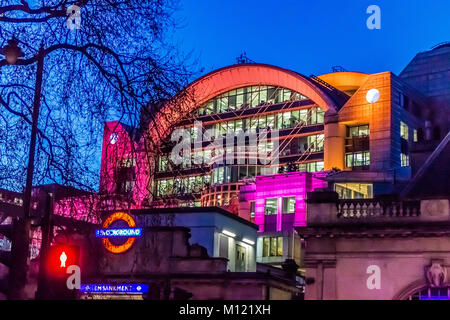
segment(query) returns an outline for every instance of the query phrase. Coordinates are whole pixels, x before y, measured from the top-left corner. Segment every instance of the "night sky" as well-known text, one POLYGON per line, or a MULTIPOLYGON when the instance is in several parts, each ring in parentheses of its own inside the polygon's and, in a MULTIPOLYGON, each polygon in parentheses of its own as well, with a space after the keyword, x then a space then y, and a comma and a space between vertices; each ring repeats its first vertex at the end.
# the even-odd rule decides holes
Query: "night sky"
POLYGON ((234 64, 237 56, 246 51, 248 57, 256 62, 271 64, 293 70, 306 75, 329 73, 332 66, 339 65, 350 71, 373 73, 389 71, 399 74, 416 53, 427 50, 439 43, 450 40, 450 0, 434 0, 430 1, 418 0, 317 0, 313 1, 297 0, 216 0, 212 1, 200 0, 180 0, 181 10, 176 14, 181 27, 174 36, 181 50, 194 53, 205 73, 224 66, 234 64), (369 30, 366 26, 366 21, 369 16, 365 10, 373 3, 381 8, 381 30, 369 30))

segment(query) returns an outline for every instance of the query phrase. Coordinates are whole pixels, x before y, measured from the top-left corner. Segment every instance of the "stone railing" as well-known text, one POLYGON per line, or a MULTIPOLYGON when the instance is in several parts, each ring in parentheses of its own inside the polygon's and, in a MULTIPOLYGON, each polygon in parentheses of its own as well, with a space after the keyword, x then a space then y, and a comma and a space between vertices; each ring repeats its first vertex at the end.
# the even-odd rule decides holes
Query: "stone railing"
POLYGON ((420 206, 420 201, 391 201, 372 199, 340 199, 337 204, 338 208, 338 218, 355 219, 362 219, 376 217, 417 217, 421 215, 420 206))

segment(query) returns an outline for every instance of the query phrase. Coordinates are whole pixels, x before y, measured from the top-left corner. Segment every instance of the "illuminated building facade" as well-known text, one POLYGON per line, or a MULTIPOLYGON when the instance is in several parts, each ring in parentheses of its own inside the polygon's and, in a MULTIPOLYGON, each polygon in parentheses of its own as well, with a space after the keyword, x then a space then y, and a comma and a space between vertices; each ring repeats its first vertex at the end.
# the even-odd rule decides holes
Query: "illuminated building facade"
MULTIPOLYGON (((278 253, 281 246, 284 252, 291 242, 289 233, 280 240, 278 235, 304 223, 304 196, 284 194, 285 183, 277 182, 292 174, 304 177, 311 173, 321 173, 312 176, 322 182, 311 188, 327 188, 337 192, 341 199, 371 199, 382 195, 399 193, 415 173, 411 158, 415 156, 412 144, 425 140, 441 140, 442 134, 449 127, 439 114, 448 115, 449 95, 445 83, 449 83, 448 67, 450 48, 447 44, 419 54, 398 77, 389 71, 372 74, 343 71, 309 77, 275 66, 252 63, 234 65, 213 71, 190 84, 186 89, 185 100, 163 103, 149 121, 142 121, 142 127, 135 129, 116 121, 105 124, 100 187, 100 193, 112 197, 123 196, 131 209, 191 206, 218 206, 256 223, 260 231, 257 260, 264 261, 264 242, 269 243, 265 251, 277 253, 272 260, 280 259, 278 253), (190 154, 180 163, 173 163, 174 147, 180 140, 170 140, 178 128, 188 131, 190 154), (240 147, 238 137, 230 144, 220 142, 230 133, 246 135, 244 147, 240 147), (261 161, 260 153, 272 156, 270 165, 261 161), (152 140, 150 144, 145 142, 142 134, 135 132, 145 132, 152 140), (214 146, 218 139, 224 149, 220 154, 214 146), (267 181, 269 193, 259 192, 267 181), (441 82, 427 76, 438 73, 441 82), (283 212, 284 208, 293 208, 293 213, 283 212), (252 143, 251 134, 256 135, 256 143, 252 143), (232 155, 229 163, 227 155, 232 155)), ((302 178, 293 179, 292 188, 306 188, 302 178)))

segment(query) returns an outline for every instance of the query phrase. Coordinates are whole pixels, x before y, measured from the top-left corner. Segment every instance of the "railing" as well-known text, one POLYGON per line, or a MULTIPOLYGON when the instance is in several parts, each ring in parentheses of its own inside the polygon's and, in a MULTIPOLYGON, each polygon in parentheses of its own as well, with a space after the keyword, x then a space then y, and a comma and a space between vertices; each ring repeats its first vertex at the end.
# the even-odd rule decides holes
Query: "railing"
POLYGON ((420 216, 420 201, 391 201, 371 199, 341 199, 338 203, 338 218, 356 219, 360 219, 382 217, 415 217, 420 216))

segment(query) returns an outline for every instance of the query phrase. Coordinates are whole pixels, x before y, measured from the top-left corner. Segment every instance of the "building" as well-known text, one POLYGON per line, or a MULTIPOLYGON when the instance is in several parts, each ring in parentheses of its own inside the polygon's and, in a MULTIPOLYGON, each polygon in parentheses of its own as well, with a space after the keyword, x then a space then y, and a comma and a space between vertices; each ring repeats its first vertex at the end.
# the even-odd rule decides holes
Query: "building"
POLYGON ((296 227, 300 235, 306 242, 305 262, 306 272, 306 300, 345 300, 350 299, 373 300, 450 300, 450 279, 448 275, 450 260, 450 213, 449 209, 450 187, 448 180, 450 169, 448 165, 450 158, 450 134, 449 132, 400 195, 371 199, 339 199, 336 192, 317 190, 308 195, 308 227, 296 227))
MULTIPOLYGON (((234 65, 214 71, 196 80, 186 90, 185 99, 159 105, 150 122, 144 115, 140 128, 131 128, 116 121, 106 123, 104 136, 100 193, 128 197, 132 202, 132 208, 170 206, 231 206, 234 211, 240 188, 246 179, 268 174, 303 171, 313 172, 334 170, 338 173, 327 179, 342 197, 361 197, 368 198, 385 193, 395 192, 403 187, 412 176, 409 147, 415 141, 424 140, 426 135, 443 125, 440 115, 449 96, 445 88, 449 50, 448 45, 442 45, 418 55, 398 77, 390 72, 371 74, 355 72, 339 72, 309 77, 278 67, 254 63, 234 65), (190 154, 183 153, 182 163, 174 164, 172 152, 177 141, 170 141, 176 129, 187 129, 189 134, 190 154), (235 139, 231 146, 223 143, 223 153, 217 152, 217 141, 231 133, 246 133, 245 145, 241 149, 235 139), (270 164, 262 163, 260 154, 270 155, 270 164), (432 72, 434 76, 432 82, 419 81, 432 72), (256 134, 256 145, 252 145, 251 134, 256 134), (372 101, 367 95, 375 92, 376 99, 372 101), (441 79, 443 84, 437 87, 436 78, 441 79), (201 126, 195 125, 195 121, 201 121, 201 126)), ((439 142, 443 135, 436 134, 432 137, 439 142)))
MULTIPOLYGON (((145 227, 141 238, 136 238, 134 245, 124 252, 112 253, 103 249, 98 251, 97 262, 97 272, 90 273, 83 278, 83 283, 79 299, 122 299, 181 300, 288 300, 295 299, 300 296, 301 290, 298 286, 295 277, 297 265, 293 264, 286 264, 283 271, 278 269, 267 272, 270 268, 266 267, 259 268, 251 272, 229 272, 227 259, 219 257, 210 257, 205 248, 197 244, 189 244, 190 232, 187 227, 166 226, 145 227), (116 292, 105 293, 91 292, 92 288, 115 286, 124 286, 137 285, 142 288, 147 287, 148 291, 140 293, 126 294, 116 292)), ((102 242, 97 241, 97 245, 102 242)))
POLYGON ((307 193, 319 188, 328 187, 325 180, 326 172, 311 173, 306 171, 302 172, 281 173, 274 175, 258 176, 240 187, 240 212, 249 212, 251 217, 245 217, 255 222, 258 228, 257 262, 280 266, 287 259, 293 259, 302 269, 302 243, 293 227, 306 225, 306 201, 307 193))
POLYGON ((209 207, 191 208, 178 208, 174 209, 170 208, 143 209, 133 210, 131 212, 136 218, 137 224, 143 226, 164 226, 185 227, 190 229, 190 243, 199 245, 206 249, 206 253, 211 257, 219 257, 227 259, 227 270, 234 272, 255 272, 257 268, 256 265, 256 250, 257 226, 250 222, 223 209, 216 207, 209 207))
POLYGON ((448 124, 440 114, 448 114, 449 98, 447 85, 450 81, 448 71, 450 50, 447 43, 417 55, 399 76, 388 71, 374 74, 343 71, 309 77, 275 66, 253 63, 243 63, 215 70, 193 82, 171 101, 143 110, 141 125, 136 129, 116 121, 105 124, 100 185, 100 195, 120 199, 131 209, 200 206, 219 206, 258 225, 257 261, 279 266, 286 259, 294 259, 304 271, 302 260, 302 243, 294 228, 305 225, 306 194, 314 189, 327 187, 338 193, 340 199, 370 199, 401 192, 442 138, 448 124))

